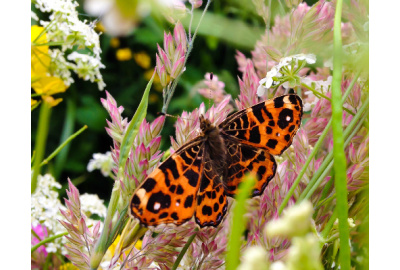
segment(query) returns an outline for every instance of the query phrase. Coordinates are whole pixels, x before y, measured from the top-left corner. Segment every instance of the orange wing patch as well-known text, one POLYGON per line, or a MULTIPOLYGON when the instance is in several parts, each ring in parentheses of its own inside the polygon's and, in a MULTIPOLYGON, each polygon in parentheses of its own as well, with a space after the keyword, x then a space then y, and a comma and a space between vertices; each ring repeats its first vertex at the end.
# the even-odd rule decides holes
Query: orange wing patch
POLYGON ((140 223, 146 226, 156 226, 160 224, 171 223, 179 225, 191 219, 195 211, 196 203, 196 197, 200 184, 200 179, 203 169, 202 159, 204 149, 201 141, 196 139, 190 145, 186 145, 179 149, 148 176, 148 177, 137 189, 131 198, 130 209, 130 215, 139 219, 140 223))
POLYGON ((224 180, 226 184, 226 194, 232 197, 237 193, 237 189, 245 173, 250 172, 256 173, 258 180, 253 190, 252 196, 258 196, 262 194, 265 188, 274 176, 275 175, 277 166, 274 157, 266 151, 262 149, 257 149, 253 147, 242 144, 238 144, 229 140, 229 137, 225 142, 228 151, 227 156, 227 174, 224 180))
POLYGON ((299 128, 303 112, 303 107, 301 99, 296 95, 285 95, 260 103, 233 115, 221 124, 222 132, 232 137, 233 140, 237 140, 238 142, 260 148, 266 149, 271 155, 281 155, 291 144, 293 138, 299 128))
POLYGON ((202 176, 200 189, 197 198, 197 206, 195 214, 195 221, 200 227, 211 226, 215 227, 219 225, 223 219, 226 213, 227 209, 227 200, 222 183, 220 177, 216 172, 216 171, 213 167, 213 162, 210 160, 204 162, 203 176, 202 176))

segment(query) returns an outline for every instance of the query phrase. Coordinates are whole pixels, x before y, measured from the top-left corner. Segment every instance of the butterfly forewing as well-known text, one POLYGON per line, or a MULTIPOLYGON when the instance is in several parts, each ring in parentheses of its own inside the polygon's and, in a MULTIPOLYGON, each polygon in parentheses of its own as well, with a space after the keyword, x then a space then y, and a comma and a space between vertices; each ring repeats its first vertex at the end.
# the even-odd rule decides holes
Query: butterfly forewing
POLYGON ((228 118, 218 126, 222 129, 222 133, 229 135, 232 139, 238 142, 258 148, 266 149, 271 155, 281 155, 291 144, 293 138, 299 128, 303 111, 302 100, 296 95, 285 95, 258 104, 234 114, 228 118))
POLYGON ((204 149, 202 140, 199 138, 193 141, 189 144, 183 146, 151 173, 136 191, 132 197, 130 205, 130 214, 139 219, 141 223, 147 226, 155 226, 166 223, 172 223, 179 225, 187 221, 193 217, 196 206, 196 197, 199 189, 203 166, 202 162, 204 149))

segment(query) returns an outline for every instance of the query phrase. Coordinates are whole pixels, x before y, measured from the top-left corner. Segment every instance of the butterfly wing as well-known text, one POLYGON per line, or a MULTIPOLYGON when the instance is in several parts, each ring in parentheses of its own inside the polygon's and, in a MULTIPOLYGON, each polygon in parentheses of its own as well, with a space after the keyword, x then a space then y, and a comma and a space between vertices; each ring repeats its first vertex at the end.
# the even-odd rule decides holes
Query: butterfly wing
POLYGON ((303 112, 303 108, 302 101, 298 95, 284 95, 255 105, 251 107, 235 113, 229 117, 219 125, 222 134, 227 135, 234 141, 251 146, 264 149, 273 155, 281 155, 291 144, 293 138, 299 128, 303 112))
POLYGON ((228 137, 223 138, 227 149, 227 166, 226 173, 224 177, 224 181, 226 186, 226 195, 233 197, 236 193, 239 185, 245 173, 252 172, 256 172, 258 180, 253 189, 252 195, 255 196, 261 195, 269 182, 275 175, 277 166, 274 157, 266 151, 266 150, 238 143, 232 140, 228 137))
POLYGON ((196 196, 198 192, 200 184, 200 180, 203 170, 202 158, 203 160, 204 143, 201 137, 197 137, 188 144, 183 146, 167 159, 147 177, 141 185, 137 188, 130 201, 130 215, 139 219, 140 223, 146 226, 156 226, 160 224, 171 223, 179 225, 187 221, 192 218, 196 207, 196 196))
POLYGON ((195 221, 200 227, 211 226, 217 227, 221 222, 226 213, 228 204, 227 200, 221 180, 221 175, 217 171, 215 164, 209 157, 206 152, 204 159, 204 167, 199 191, 197 197, 197 205, 195 215, 195 221))

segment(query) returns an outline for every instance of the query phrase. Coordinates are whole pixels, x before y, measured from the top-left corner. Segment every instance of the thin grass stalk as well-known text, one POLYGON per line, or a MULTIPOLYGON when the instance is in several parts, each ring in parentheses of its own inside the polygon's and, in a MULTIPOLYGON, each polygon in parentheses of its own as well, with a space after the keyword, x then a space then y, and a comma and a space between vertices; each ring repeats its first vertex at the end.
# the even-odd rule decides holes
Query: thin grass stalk
MULTIPOLYGON (((62 131, 60 140, 60 144, 68 139, 73 132, 74 130, 75 121, 76 117, 76 104, 74 100, 72 99, 67 99, 66 102, 67 108, 62 131)), ((54 164, 54 173, 55 179, 58 179, 66 162, 68 156, 70 145, 66 145, 63 150, 58 153, 55 159, 54 164)))
MULTIPOLYGON (((44 239, 32 247, 31 248, 31 253, 32 253, 41 246, 47 243, 51 242, 56 239, 64 236, 69 234, 68 232, 64 232, 44 239)), ((93 226, 93 224, 88 225, 88 229, 89 228, 93 226)))
POLYGON ((88 128, 88 126, 86 125, 79 130, 70 136, 54 151, 44 160, 43 161, 40 165, 41 166, 48 164, 48 162, 52 159, 67 145, 75 138, 88 128))
MULTIPOLYGON (((333 165, 333 153, 331 152, 326 158, 324 161, 325 164, 328 164, 322 174, 318 175, 318 172, 316 173, 317 177, 311 179, 308 186, 307 187, 303 192, 299 198, 298 202, 309 199, 317 188, 318 188, 322 181, 323 181, 330 171, 333 165)), ((363 124, 364 117, 357 125, 354 129, 346 129, 346 131, 352 131, 352 133, 348 136, 344 136, 347 138, 345 144, 344 142, 344 147, 347 147, 351 140, 356 134, 359 130, 363 124)), ((320 165, 322 166, 320 167, 326 167, 324 166, 320 165)))
POLYGON ((334 162, 333 167, 335 173, 335 184, 337 209, 339 222, 339 231, 340 245, 339 262, 342 270, 350 270, 350 255, 348 217, 347 179, 346 174, 346 158, 344 150, 344 141, 342 123, 342 119, 343 113, 341 99, 342 94, 341 90, 342 68, 342 45, 341 28, 342 0, 337 0, 334 19, 333 40, 333 65, 332 88, 332 111, 333 151, 334 162))
MULTIPOLYGON (((319 138, 317 142, 314 146, 312 151, 310 155, 307 159, 304 165, 301 170, 287 194, 283 200, 278 210, 279 215, 280 215, 285 207, 286 207, 289 200, 293 195, 295 190, 300 182, 312 159, 320 148, 332 124, 332 119, 330 119, 324 130, 319 138)), ((346 91, 342 99, 342 104, 344 103, 347 97, 350 93, 359 76, 361 72, 359 70, 356 75, 351 82, 346 91)))
POLYGON ((45 151, 47 137, 48 133, 50 117, 51 113, 51 107, 47 102, 43 102, 40 110, 38 128, 36 136, 35 147, 35 157, 33 167, 33 172, 31 180, 31 195, 35 192, 37 185, 38 179, 37 179, 40 172, 40 164, 43 158, 45 151))
POLYGON ((198 228, 196 228, 195 231, 195 233, 189 237, 188 241, 186 243, 179 254, 171 270, 176 270, 178 267, 180 263, 188 249, 191 244, 195 238, 197 234, 198 228))
POLYGON ((242 236, 245 230, 246 220, 243 215, 246 213, 246 200, 250 195, 256 181, 255 175, 246 175, 239 186, 239 190, 235 197, 236 203, 232 212, 233 216, 232 218, 231 233, 229 237, 227 249, 226 262, 226 270, 235 270, 238 266, 240 262, 240 251, 242 239, 242 236))

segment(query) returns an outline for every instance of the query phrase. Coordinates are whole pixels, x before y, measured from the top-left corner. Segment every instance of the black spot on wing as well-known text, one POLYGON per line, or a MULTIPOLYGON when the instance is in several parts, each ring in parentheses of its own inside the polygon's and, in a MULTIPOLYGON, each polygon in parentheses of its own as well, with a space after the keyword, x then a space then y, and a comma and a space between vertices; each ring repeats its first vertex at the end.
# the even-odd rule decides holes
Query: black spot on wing
POLYGON ((290 132, 291 132, 295 129, 295 125, 291 125, 288 130, 290 132))
POLYGON ((166 212, 164 212, 160 214, 159 217, 161 219, 168 217, 168 213, 166 212))
POLYGON ((283 107, 284 103, 284 101, 283 100, 285 96, 282 96, 278 97, 273 100, 274 102, 274 104, 275 108, 279 108, 283 107))
POLYGON ((149 211, 153 213, 157 213, 160 211, 158 210, 164 209, 169 207, 171 203, 171 197, 168 195, 160 191, 151 195, 148 201, 146 208, 149 211), (161 206, 157 209, 154 209, 155 203, 159 203, 160 205, 161 206))
POLYGON ((170 192, 173 193, 174 193, 176 189, 176 185, 171 185, 169 189, 170 192))
POLYGON ((224 201, 224 199, 223 195, 220 195, 219 200, 219 201, 221 205, 224 201))
POLYGON ((288 98, 289 96, 289 100, 293 105, 297 105, 297 100, 295 95, 289 95, 288 98))
POLYGON ((180 195, 184 193, 184 191, 181 185, 178 185, 176 192, 176 194, 180 195))
POLYGON ((131 204, 131 205, 138 206, 140 204, 140 200, 138 196, 135 194, 132 199, 131 204))
POLYGON ((215 203, 213 207, 214 212, 217 212, 219 209, 219 204, 217 203, 215 203))
POLYGON ((262 180, 262 178, 266 171, 266 167, 264 166, 260 166, 258 169, 257 174, 260 180, 261 178, 262 180))
POLYGON ((188 169, 184 174, 184 175, 188 180, 189 184, 193 187, 196 187, 197 185, 199 176, 198 173, 197 173, 191 169, 188 169))
POLYGON ((272 134, 272 130, 273 131, 271 127, 267 126, 266 129, 266 134, 272 134))
POLYGON ((261 109, 262 108, 258 109, 253 108, 253 114, 257 119, 259 123, 263 123, 264 121, 264 120, 261 109))
POLYGON ((288 143, 290 139, 290 135, 288 134, 287 133, 284 137, 284 138, 288 143))
POLYGON ((210 183, 210 181, 207 177, 203 175, 201 182, 200 189, 200 191, 202 191, 206 189, 210 183))
POLYGON ((278 126, 282 129, 285 129, 289 124, 289 123, 293 122, 293 111, 290 109, 284 108, 279 114, 279 119, 277 122, 278 126))
POLYGON ((174 220, 178 220, 179 218, 176 212, 173 212, 171 215, 171 216, 174 220))
POLYGON ((259 131, 259 127, 257 126, 255 127, 250 130, 250 134, 249 141, 253 142, 254 143, 260 143, 261 139, 260 133, 259 131))
POLYGON ((269 139, 266 145, 268 147, 272 149, 275 149, 276 145, 277 145, 278 141, 274 139, 269 139))
POLYGON ((268 123, 269 126, 275 126, 275 122, 272 120, 271 119, 268 123))
POLYGON ((144 184, 140 187, 143 188, 147 191, 145 192, 149 192, 153 190, 156 184, 156 183, 155 179, 151 178, 147 178, 147 180, 143 183, 144 184))
POLYGON ((190 208, 192 206, 193 202, 193 195, 188 195, 190 196, 187 196, 184 203, 184 207, 186 208, 190 208))
POLYGON ((206 205, 204 205, 202 209, 202 214, 204 215, 211 216, 212 214, 212 208, 206 205))

